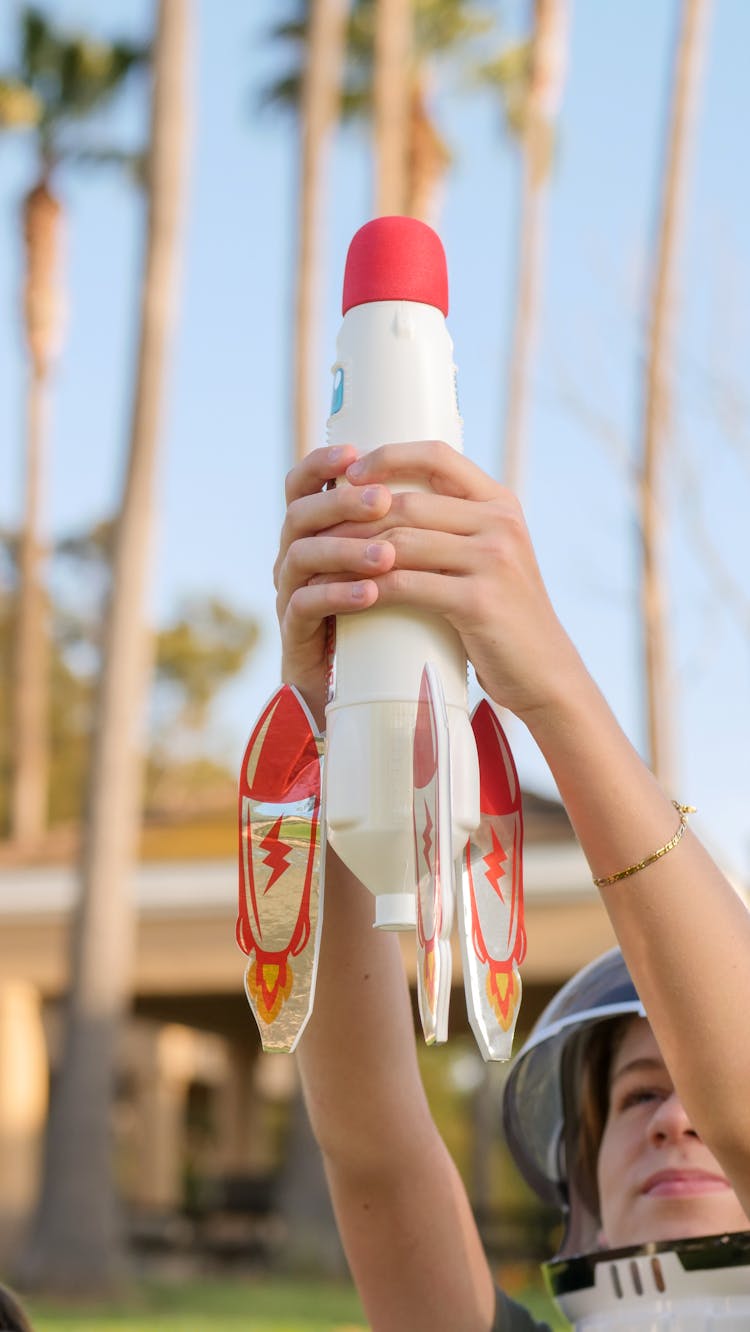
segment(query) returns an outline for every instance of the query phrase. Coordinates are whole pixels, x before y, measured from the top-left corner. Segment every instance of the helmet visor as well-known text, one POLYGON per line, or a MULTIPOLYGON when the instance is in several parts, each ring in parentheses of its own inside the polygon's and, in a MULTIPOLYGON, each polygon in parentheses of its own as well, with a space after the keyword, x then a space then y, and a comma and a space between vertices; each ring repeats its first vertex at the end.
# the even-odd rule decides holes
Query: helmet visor
MULTIPOLYGON (((540 1017, 528 1039, 512 1063, 503 1098, 504 1127, 508 1145, 524 1178, 543 1201, 567 1211, 578 1197, 577 1181, 569 1179, 565 1160, 576 1159, 572 1146, 580 1121, 581 1053, 586 1047, 585 1037, 601 1022, 624 1016, 646 1016, 619 951, 615 949, 584 969, 564 986, 540 1017)), ((564 1248, 568 1247, 571 1229, 580 1236, 596 1228, 596 1219, 589 1213, 584 1222, 570 1226, 564 1248)))

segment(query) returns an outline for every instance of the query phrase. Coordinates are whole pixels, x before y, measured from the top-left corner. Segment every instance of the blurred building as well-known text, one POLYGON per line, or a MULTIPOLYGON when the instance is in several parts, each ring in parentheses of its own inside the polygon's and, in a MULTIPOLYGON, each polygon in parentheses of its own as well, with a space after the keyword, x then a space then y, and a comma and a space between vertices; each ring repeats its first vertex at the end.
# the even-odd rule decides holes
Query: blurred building
MULTIPOLYGON (((136 1228, 163 1238, 187 1211, 211 1210, 210 1181, 223 1181, 225 1202, 235 1190, 236 1211, 263 1211, 262 1185, 278 1165, 280 1117, 295 1092, 295 1063, 284 1056, 259 1057, 259 1040, 243 991, 243 958, 234 941, 238 875, 233 859, 143 860, 136 873, 137 929, 133 1009, 121 1050, 115 1127, 121 1185, 136 1228)), ((76 864, 63 858, 35 864, 0 861, 0 1259, 21 1231, 36 1198, 46 1108, 59 1050, 60 1005, 67 979, 69 921, 77 887, 76 864)), ((525 881, 528 952, 523 968, 523 1026, 527 1026, 563 980, 614 942, 610 926, 562 806, 528 793, 523 799, 526 830, 525 881)), ((451 1033, 469 1031, 461 987, 460 954, 456 943, 451 1033)), ((409 974, 415 976, 414 944, 409 938, 402 940, 409 974)))

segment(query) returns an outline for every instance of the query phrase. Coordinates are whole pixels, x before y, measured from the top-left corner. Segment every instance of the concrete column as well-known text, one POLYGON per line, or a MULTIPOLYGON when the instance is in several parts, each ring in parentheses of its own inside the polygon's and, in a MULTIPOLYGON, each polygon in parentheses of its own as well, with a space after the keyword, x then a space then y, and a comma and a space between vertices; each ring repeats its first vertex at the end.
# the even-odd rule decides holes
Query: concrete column
POLYGON ((41 1013, 41 999, 35 986, 22 981, 13 981, 0 986, 0 1181, 0 1213, 5 1223, 11 1225, 26 1219, 35 1201, 39 1182, 42 1140, 48 1097, 48 1058, 41 1013))
POLYGON ((181 1202, 184 1137, 185 1102, 192 1065, 189 1047, 190 1033, 182 1027, 169 1026, 140 1032, 137 1067, 134 1071, 137 1090, 137 1176, 133 1181, 135 1199, 142 1207, 170 1210, 181 1202))
POLYGON ((229 1174, 256 1173, 265 1171, 273 1165, 273 1149, 268 1128, 265 1102, 256 1085, 256 1071, 259 1054, 257 1046, 234 1040, 228 1048, 228 1069, 226 1077, 217 1093, 217 1101, 220 1153, 219 1167, 222 1173, 229 1174))

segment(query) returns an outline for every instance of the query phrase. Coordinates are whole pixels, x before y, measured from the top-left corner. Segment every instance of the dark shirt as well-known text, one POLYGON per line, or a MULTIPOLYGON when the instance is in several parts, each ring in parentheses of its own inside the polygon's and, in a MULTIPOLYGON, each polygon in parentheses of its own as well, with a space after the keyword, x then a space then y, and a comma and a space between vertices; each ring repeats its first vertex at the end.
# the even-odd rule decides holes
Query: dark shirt
POLYGON ((490 1332, 552 1332, 547 1322, 539 1322, 521 1305, 507 1297, 500 1289, 496 1287, 496 1303, 495 1318, 490 1332))

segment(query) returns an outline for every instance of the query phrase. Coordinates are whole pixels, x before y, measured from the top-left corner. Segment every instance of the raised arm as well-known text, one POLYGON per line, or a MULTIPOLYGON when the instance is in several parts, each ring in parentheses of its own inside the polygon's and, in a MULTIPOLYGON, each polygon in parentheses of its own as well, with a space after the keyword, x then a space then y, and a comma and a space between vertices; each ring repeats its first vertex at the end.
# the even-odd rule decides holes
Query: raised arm
MULTIPOLYGON (((348 474, 356 488, 421 481, 441 494, 395 494, 389 512, 370 529, 394 550, 393 566, 376 578, 382 604, 411 604, 441 612, 459 631, 487 694, 523 719, 547 760, 593 873, 599 879, 640 862, 671 839, 679 823, 675 808, 628 741, 554 613, 539 572, 521 510, 513 496, 447 446, 418 444, 384 448, 364 457, 348 474)), ((750 1212, 750 1051, 745 1018, 750 1009, 750 914, 693 833, 688 830, 674 850, 639 872, 601 891, 630 969, 679 1092, 694 1125, 725 1168, 745 1208, 750 1212)))
MULTIPOLYGON (((674 849, 643 869, 599 889, 666 1062, 691 1121, 725 1169, 745 1209, 750 1216, 750 1051, 746 1023, 750 1002, 750 913, 697 838, 688 828, 674 849)), ((563 697, 524 719, 546 757, 594 876, 604 879, 641 862, 671 841, 680 826, 679 814, 627 740, 598 690, 582 670, 579 684, 563 697)))
MULTIPOLYGON (((412 1011, 397 937, 373 930, 373 898, 329 850, 327 863, 325 914, 314 1011, 297 1055, 310 1117, 324 1159, 339 1229, 373 1332, 488 1332, 494 1305, 493 1283, 463 1186, 430 1114, 417 1068, 412 1011)), ((372 576, 393 566, 394 551, 390 543, 368 541, 358 535, 331 535, 330 529, 348 523, 352 534, 386 514, 392 498, 385 487, 320 489, 328 478, 340 474, 355 455, 353 448, 333 456, 325 449, 312 454, 288 477, 288 507, 275 574, 282 639, 284 680, 300 688, 317 718, 322 722, 326 616, 367 607, 379 595, 372 576)))

